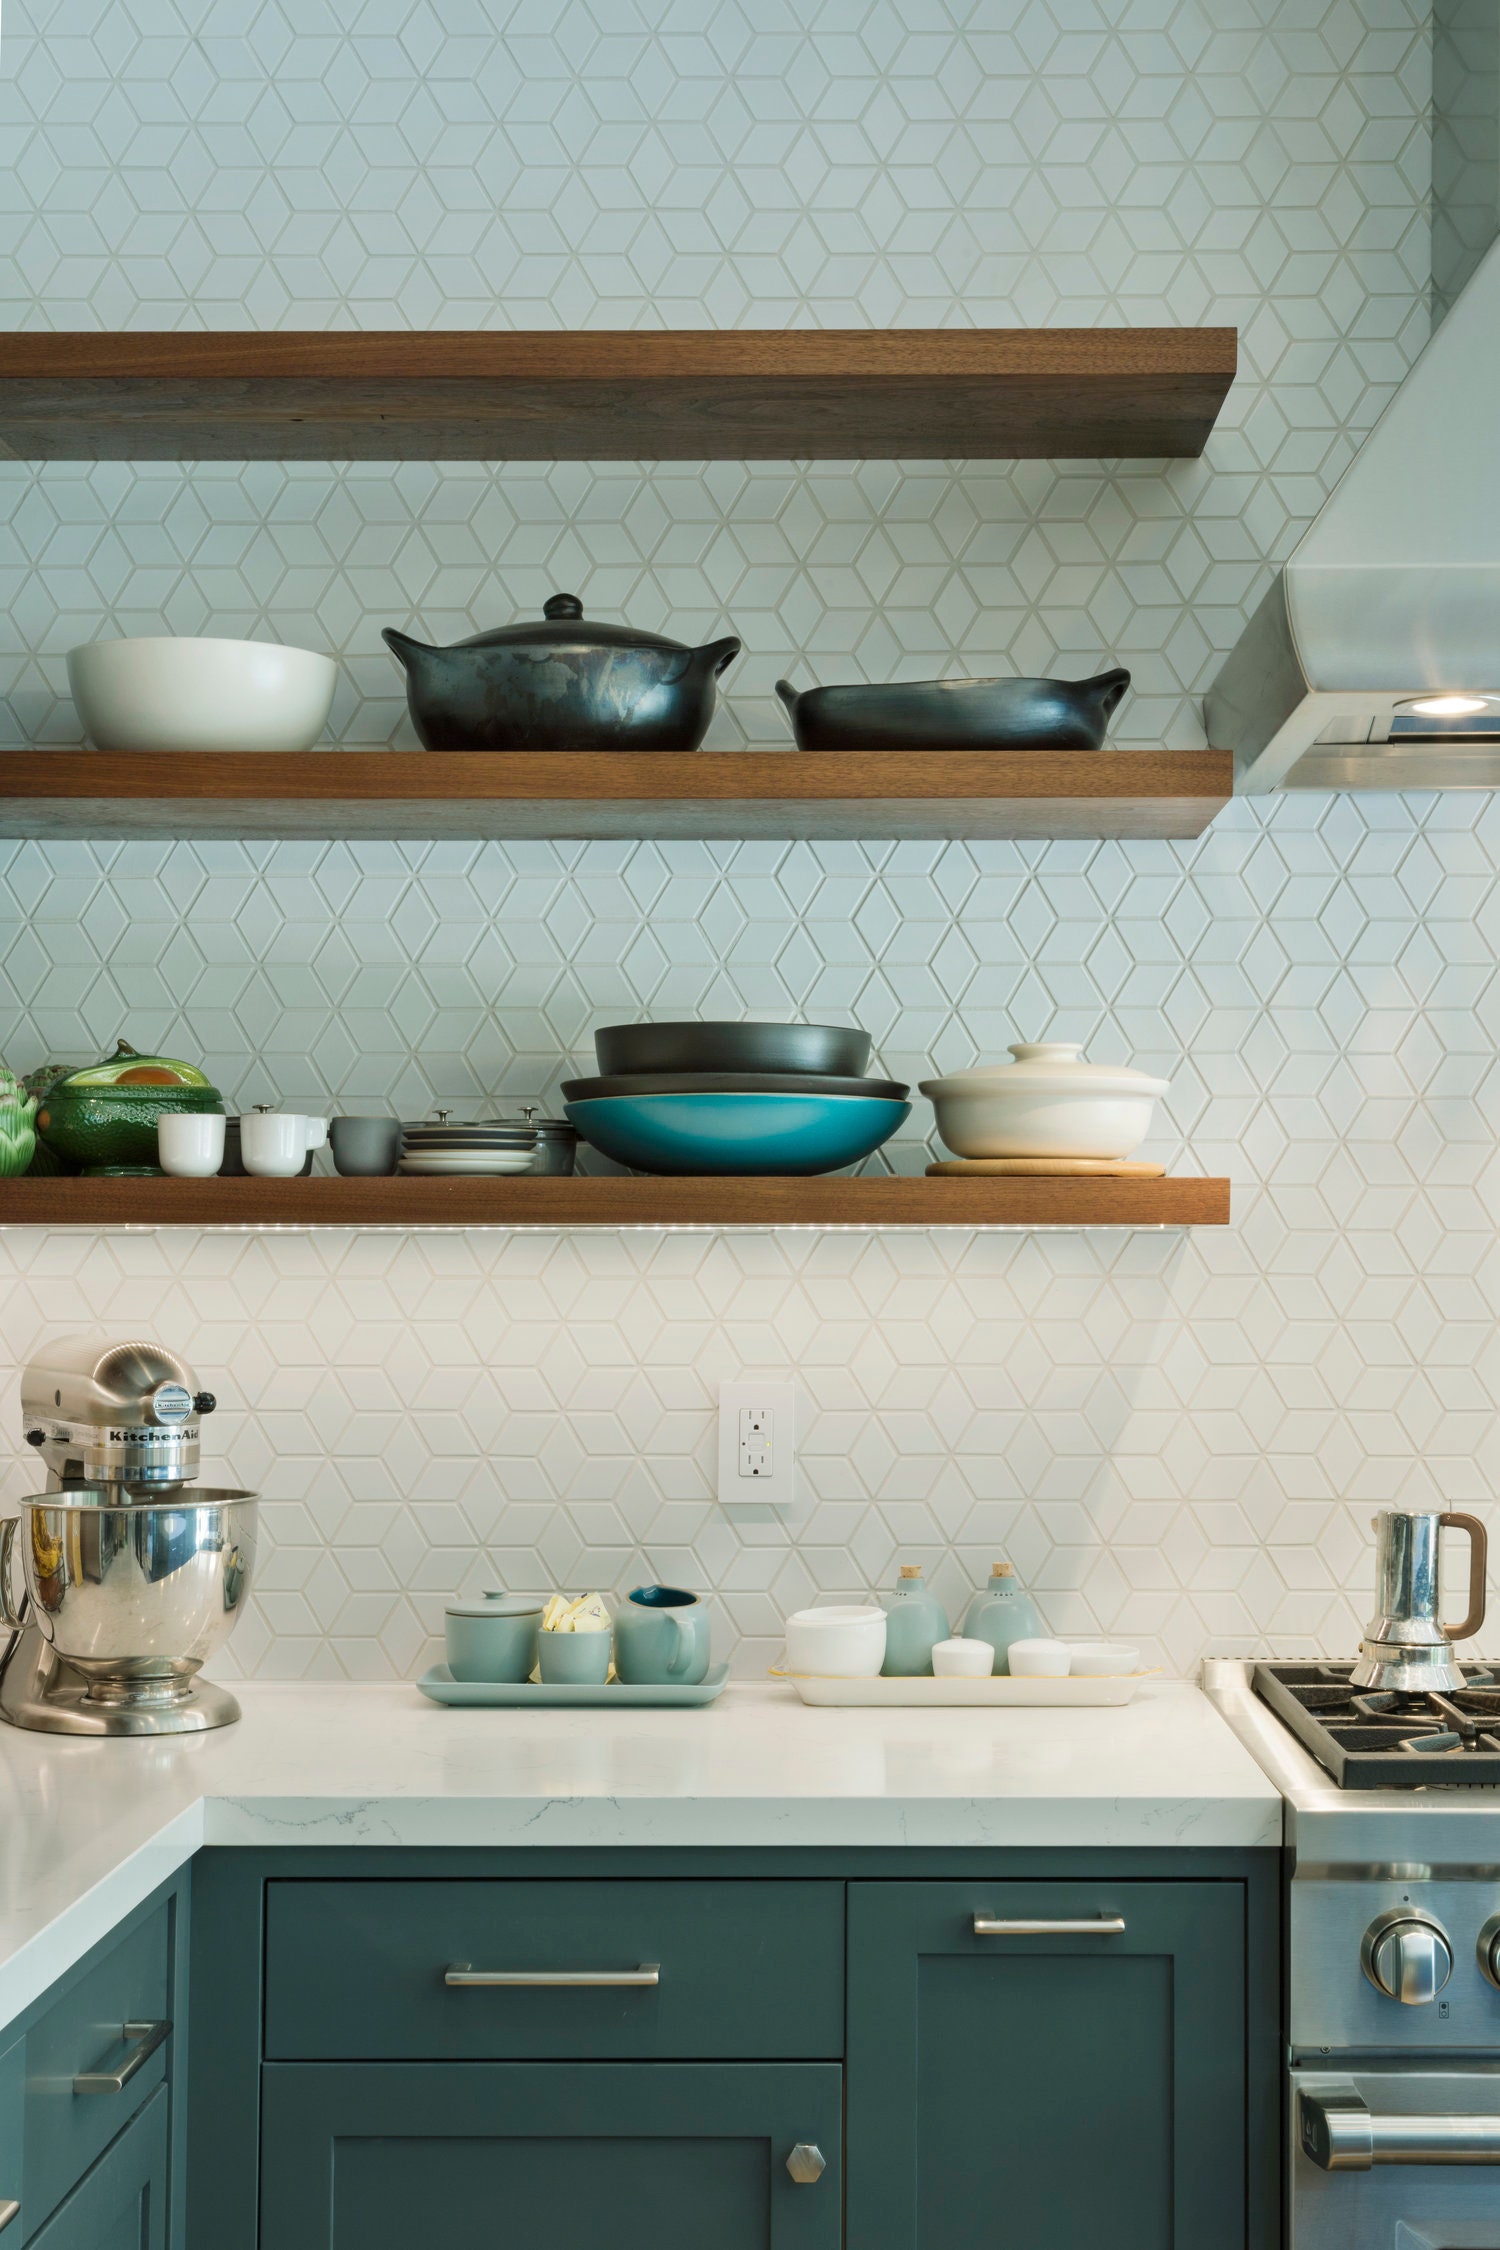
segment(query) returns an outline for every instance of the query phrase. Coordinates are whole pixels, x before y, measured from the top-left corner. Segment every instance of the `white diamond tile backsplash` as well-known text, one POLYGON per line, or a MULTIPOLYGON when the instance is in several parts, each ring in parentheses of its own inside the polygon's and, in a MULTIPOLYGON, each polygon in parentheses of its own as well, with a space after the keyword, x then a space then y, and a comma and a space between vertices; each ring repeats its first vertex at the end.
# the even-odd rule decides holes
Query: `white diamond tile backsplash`
MULTIPOLYGON (((402 1675, 436 1655, 444 1597, 490 1584, 623 1588, 650 1574, 713 1590, 721 1651, 750 1673, 776 1657, 778 1618, 811 1595, 861 1593, 921 1558, 952 1607, 1007 1552, 1060 1632, 1123 1631, 1175 1671, 1213 1649, 1347 1652, 1368 1605, 1370 1509, 1383 1501, 1488 1502, 1500 1384, 1499 814, 1487 798, 1242 802, 1197 845, 0 845, 0 1056, 20 1068, 134 1039, 201 1057, 233 1098, 418 1111, 434 1098, 550 1095, 599 1022, 644 1011, 857 1018, 901 1078, 1052 1034, 1173 1080, 1151 1155, 1235 1177, 1234 1225, 1193 1235, 0 1235, 0 1414, 15 1437, 15 1369, 44 1335, 95 1322, 178 1345, 225 1400, 208 1447, 215 1472, 267 1494, 256 1601, 217 1669, 275 1676, 402 1675), (802 1386, 804 1502, 791 1523, 713 1500, 715 1386, 753 1372, 802 1386)), ((935 0, 571 6, 553 28, 505 4, 234 10, 210 0, 7 0, 0 64, 0 323, 19 328, 1233 322, 1242 374, 1199 463, 0 465, 0 746, 77 740, 62 659, 78 640, 159 629, 307 640, 341 656, 338 742, 410 741, 383 622, 453 639, 574 589, 592 610, 692 637, 743 635, 712 743, 786 743, 773 681, 1132 667, 1123 744, 1201 744, 1200 697, 1264 588, 1424 342, 1431 285, 1431 21, 1415 0, 1052 0, 1021 11, 935 0)), ((29 1469, 0 1427, 0 1502, 26 1491, 29 1469)), ((925 1162, 920 1116, 887 1155, 904 1172, 925 1162)))
MULTIPOLYGON (((1491 1496, 1500 1369, 1499 807, 1464 795, 1238 803, 1199 844, 470 847, 254 847, 3 847, 0 1049, 20 1061, 99 1048, 120 1028, 210 1060, 242 1097, 418 1108, 430 1093, 545 1092, 600 1019, 659 1008, 854 1017, 877 1034, 877 1066, 904 1076, 1048 1033, 1162 1070, 1173 1090, 1147 1154, 1235 1178, 1233 1227, 1190 1234, 244 1235, 4 1235, 0 1337, 14 1432, 14 1369, 43 1334, 91 1319, 181 1347, 225 1403, 208 1428, 214 1472, 268 1495, 256 1602, 219 1669, 380 1677, 433 1657, 445 1596, 490 1585, 623 1589, 647 1577, 690 1580, 718 1598, 721 1649, 752 1673, 775 1658, 777 1618, 813 1595, 859 1595, 919 1558, 952 1608, 1007 1553, 1059 1632, 1126 1632, 1175 1670, 1214 1650, 1348 1651, 1369 1601, 1368 1515, 1381 1502, 1464 1506, 1491 1496), (791 1520, 715 1502, 716 1385, 750 1373, 802 1386, 804 1502, 791 1520)), ((28 1489, 19 1446, 2 1445, 1 1501, 28 1489)), ((891 1160, 911 1172, 927 1159, 914 1125, 891 1160)))

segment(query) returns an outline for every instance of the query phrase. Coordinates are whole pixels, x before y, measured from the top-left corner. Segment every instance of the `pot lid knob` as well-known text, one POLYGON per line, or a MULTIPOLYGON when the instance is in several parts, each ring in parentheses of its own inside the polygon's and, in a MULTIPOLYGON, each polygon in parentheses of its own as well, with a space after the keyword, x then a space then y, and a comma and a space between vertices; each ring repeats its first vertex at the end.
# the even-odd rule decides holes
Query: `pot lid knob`
POLYGON ((544 602, 543 615, 549 621, 569 621, 581 619, 584 613, 581 599, 573 594, 559 593, 551 596, 544 602))

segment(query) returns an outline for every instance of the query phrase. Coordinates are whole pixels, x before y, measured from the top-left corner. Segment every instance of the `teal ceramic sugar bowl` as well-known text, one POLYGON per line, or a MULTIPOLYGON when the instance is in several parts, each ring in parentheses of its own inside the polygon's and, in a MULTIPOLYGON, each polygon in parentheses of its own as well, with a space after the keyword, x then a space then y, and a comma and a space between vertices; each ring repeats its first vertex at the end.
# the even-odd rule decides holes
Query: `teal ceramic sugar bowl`
POLYGON ((652 1584, 634 1589, 617 1611, 614 1622, 614 1661, 620 1682, 632 1685, 697 1685, 705 1678, 710 1662, 710 1626, 706 1603, 688 1590, 652 1584))
POLYGON ((883 1676, 924 1677, 933 1675, 932 1648, 950 1635, 949 1621, 942 1603, 926 1588, 921 1565, 902 1565, 892 1600, 887 1607, 886 1654, 881 1668, 883 1676))
POLYGON ((998 1677, 1009 1674, 1009 1647, 1016 1641, 1046 1637, 1046 1629, 1031 1597, 1021 1590, 1012 1564, 1004 1561, 995 1563, 988 1586, 975 1593, 967 1609, 962 1628, 964 1637, 988 1642, 994 1651, 993 1673, 998 1677))
POLYGON ((453 1604, 445 1612, 445 1639, 448 1668, 454 1680, 470 1682, 519 1682, 528 1680, 537 1663, 538 1637, 543 1605, 541 1598, 497 1593, 475 1601, 453 1604))

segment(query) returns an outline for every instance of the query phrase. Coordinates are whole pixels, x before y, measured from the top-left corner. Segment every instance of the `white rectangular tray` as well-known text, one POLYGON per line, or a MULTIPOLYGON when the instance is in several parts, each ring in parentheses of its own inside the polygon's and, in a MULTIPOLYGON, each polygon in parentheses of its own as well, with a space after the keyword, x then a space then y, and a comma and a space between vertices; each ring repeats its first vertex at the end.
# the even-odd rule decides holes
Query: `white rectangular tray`
POLYGON ((785 1674, 805 1704, 823 1707, 868 1708, 916 1707, 931 1708, 1004 1708, 1117 1707, 1130 1702, 1146 1673, 1099 1678, 958 1678, 906 1677, 843 1678, 785 1674))

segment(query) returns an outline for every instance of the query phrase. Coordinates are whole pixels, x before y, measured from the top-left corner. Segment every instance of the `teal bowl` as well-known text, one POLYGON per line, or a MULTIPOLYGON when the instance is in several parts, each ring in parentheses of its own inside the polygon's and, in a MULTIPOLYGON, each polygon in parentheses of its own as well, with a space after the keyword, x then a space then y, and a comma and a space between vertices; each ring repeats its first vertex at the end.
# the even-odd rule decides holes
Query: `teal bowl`
POLYGON ((567 1117, 594 1148, 622 1165, 650 1174, 707 1175, 811 1175, 831 1172, 861 1161, 888 1140, 911 1114, 910 1103, 859 1096, 734 1093, 611 1097, 564 1103, 567 1117))

